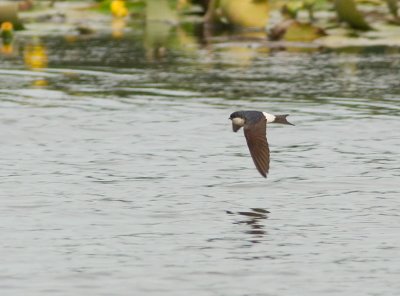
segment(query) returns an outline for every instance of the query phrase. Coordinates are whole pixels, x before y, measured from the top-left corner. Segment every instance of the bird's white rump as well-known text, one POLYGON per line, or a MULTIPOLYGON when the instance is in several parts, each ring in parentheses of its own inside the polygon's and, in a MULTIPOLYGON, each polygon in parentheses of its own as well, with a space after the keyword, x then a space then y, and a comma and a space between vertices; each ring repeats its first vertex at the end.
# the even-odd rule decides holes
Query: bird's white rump
POLYGON ((267 121, 267 123, 271 123, 275 121, 276 116, 265 112, 262 112, 265 117, 267 121))

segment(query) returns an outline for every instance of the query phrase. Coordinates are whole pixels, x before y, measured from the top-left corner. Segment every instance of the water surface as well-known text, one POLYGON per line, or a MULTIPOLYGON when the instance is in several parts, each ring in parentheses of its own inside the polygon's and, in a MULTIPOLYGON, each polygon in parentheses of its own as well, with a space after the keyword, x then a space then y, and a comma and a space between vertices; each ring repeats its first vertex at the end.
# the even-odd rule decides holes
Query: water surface
POLYGON ((40 40, 21 40, 13 55, 0 55, 0 219, 2 263, 0 269, 0 289, 6 295, 189 295, 398 295, 400 270, 399 203, 400 88, 398 81, 400 50, 395 48, 352 48, 338 51, 318 50, 274 50, 251 41, 182 41, 180 34, 173 34, 174 46, 157 42, 137 32, 118 40, 102 35, 80 39, 45 37, 40 40), (232 133, 228 114, 243 108, 289 114, 294 126, 267 126, 271 153, 271 169, 267 179, 260 178, 249 155, 242 132, 232 133), (29 53, 28 45, 33 43, 39 51, 29 53))

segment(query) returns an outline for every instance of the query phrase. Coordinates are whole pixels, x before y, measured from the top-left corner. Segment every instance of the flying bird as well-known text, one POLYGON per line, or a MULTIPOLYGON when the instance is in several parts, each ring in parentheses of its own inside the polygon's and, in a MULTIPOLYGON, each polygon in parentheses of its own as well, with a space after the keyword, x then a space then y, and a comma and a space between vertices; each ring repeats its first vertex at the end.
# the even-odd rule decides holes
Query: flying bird
POLYGON ((244 129, 244 133, 251 156, 257 169, 265 179, 269 170, 270 154, 269 148, 266 136, 266 128, 268 123, 277 123, 289 125, 293 125, 292 123, 288 122, 286 118, 289 114, 281 115, 273 115, 265 112, 255 111, 236 111, 229 116, 232 123, 233 132, 237 132, 242 126, 244 129))

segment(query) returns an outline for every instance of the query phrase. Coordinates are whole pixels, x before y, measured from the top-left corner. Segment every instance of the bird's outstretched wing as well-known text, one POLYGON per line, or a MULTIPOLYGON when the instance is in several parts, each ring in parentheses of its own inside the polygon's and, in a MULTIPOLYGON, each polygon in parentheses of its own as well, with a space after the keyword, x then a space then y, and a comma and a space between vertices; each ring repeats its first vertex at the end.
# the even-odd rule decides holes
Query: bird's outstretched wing
POLYGON ((266 124, 265 120, 259 120, 258 122, 244 126, 244 133, 252 158, 257 169, 262 176, 266 178, 266 176, 269 170, 270 153, 268 144, 266 136, 266 124))

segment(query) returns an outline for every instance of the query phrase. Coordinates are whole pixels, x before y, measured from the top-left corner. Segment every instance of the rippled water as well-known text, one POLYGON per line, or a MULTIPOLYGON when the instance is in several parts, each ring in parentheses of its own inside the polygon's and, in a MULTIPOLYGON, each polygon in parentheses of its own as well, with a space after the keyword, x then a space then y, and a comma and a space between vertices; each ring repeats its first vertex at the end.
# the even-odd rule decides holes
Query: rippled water
POLYGON ((99 37, 73 41, 58 37, 42 38, 42 44, 48 64, 38 71, 30 68, 23 41, 13 56, 0 56, 0 211, 1 248, 0 289, 6 295, 210 295, 399 295, 400 253, 399 177, 400 111, 399 63, 400 49, 285 51, 271 50, 253 43, 235 41, 185 47, 151 48, 133 36, 118 40, 99 37), (290 119, 296 126, 268 126, 268 136, 271 152, 271 170, 267 179, 260 178, 249 155, 242 132, 232 134, 229 113, 242 109, 255 109, 277 114, 290 113, 290 119))

